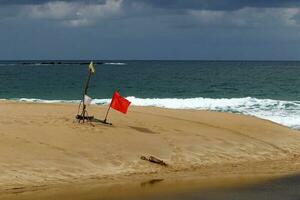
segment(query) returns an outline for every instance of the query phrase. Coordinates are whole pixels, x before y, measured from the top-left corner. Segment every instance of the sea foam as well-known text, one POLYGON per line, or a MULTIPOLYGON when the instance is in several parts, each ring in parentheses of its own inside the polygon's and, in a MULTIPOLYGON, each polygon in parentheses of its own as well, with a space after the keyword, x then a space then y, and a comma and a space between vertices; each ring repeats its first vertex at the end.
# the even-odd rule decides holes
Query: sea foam
MULTIPOLYGON (((173 109, 184 109, 207 110, 225 112, 237 113, 254 116, 272 121, 292 128, 300 129, 300 101, 286 101, 267 99, 259 99, 250 97, 240 98, 222 98, 218 99, 197 97, 198 98, 139 98, 131 96, 126 98, 133 103, 131 105, 138 106, 149 106, 173 109)), ((53 100, 31 99, 21 98, 19 99, 11 99, 13 100, 29 102, 46 103, 79 103, 79 100, 53 100)), ((91 104, 97 104, 101 105, 110 103, 110 99, 94 99, 91 104)))
POLYGON ((106 63, 103 64, 107 65, 126 65, 126 63, 116 62, 110 62, 106 63))

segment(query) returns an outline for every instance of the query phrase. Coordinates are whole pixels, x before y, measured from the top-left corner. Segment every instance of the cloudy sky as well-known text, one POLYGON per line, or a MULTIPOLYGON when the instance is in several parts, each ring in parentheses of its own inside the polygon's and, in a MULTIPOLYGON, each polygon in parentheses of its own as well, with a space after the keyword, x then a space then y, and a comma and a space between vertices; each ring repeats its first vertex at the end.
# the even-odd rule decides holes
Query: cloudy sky
POLYGON ((0 59, 186 59, 267 60, 300 60, 300 0, 163 0, 63 0, 59 1, 41 0, 0 0, 0 59))

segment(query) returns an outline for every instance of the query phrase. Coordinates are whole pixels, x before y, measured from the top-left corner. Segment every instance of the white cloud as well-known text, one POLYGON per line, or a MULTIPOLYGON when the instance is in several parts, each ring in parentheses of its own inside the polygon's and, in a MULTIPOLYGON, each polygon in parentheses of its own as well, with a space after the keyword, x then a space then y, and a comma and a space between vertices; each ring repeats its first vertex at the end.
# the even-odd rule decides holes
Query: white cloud
POLYGON ((93 22, 91 20, 83 19, 74 19, 70 20, 67 20, 62 22, 62 24, 65 24, 67 26, 77 27, 88 26, 92 24, 93 22))
POLYGON ((121 13, 122 0, 107 0, 103 3, 84 4, 83 2, 74 2, 58 1, 48 2, 44 4, 38 5, 28 5, 23 13, 27 13, 28 17, 39 20, 43 20, 47 19, 52 20, 56 20, 60 22, 65 25, 77 27, 80 26, 86 26, 91 25, 95 23, 99 20, 119 16, 122 12, 121 13))
POLYGON ((53 1, 55 2, 50 2, 40 5, 35 5, 27 6, 28 12, 30 17, 38 19, 63 19, 67 17, 71 17, 75 15, 76 14, 76 10, 78 5, 75 5, 78 3, 70 3, 62 1, 53 1))
POLYGON ((97 4, 93 5, 93 4, 83 6, 79 8, 77 13, 79 16, 83 16, 92 18, 103 17, 101 18, 109 17, 113 15, 119 14, 121 11, 121 7, 122 1, 120 0, 109 0, 104 4, 97 4))
POLYGON ((300 8, 266 8, 244 7, 238 10, 213 10, 187 9, 167 9, 148 6, 144 1, 132 1, 116 0, 107 0, 81 1, 83 0, 73 1, 62 0, 60 1, 46 1, 45 3, 35 4, 17 5, 0 8, 0 15, 2 19, 8 18, 20 18, 25 21, 36 20, 51 20, 62 25, 74 27, 89 26, 93 25, 108 19, 124 17, 129 18, 145 18, 154 20, 159 18, 159 23, 165 26, 192 27, 203 26, 209 26, 222 27, 226 26, 235 27, 272 27, 276 26, 289 27, 300 27, 300 8))
POLYGON ((194 10, 188 10, 187 13, 195 19, 201 25, 210 25, 231 26, 253 26, 257 27, 260 26, 264 27, 271 26, 298 26, 296 18, 300 12, 300 8, 244 8, 239 10, 233 11, 216 11, 194 10))
POLYGON ((200 23, 205 24, 210 24, 214 23, 219 22, 221 21, 225 13, 226 12, 220 11, 215 11, 197 10, 189 10, 188 13, 189 14, 192 16, 194 16, 200 23))

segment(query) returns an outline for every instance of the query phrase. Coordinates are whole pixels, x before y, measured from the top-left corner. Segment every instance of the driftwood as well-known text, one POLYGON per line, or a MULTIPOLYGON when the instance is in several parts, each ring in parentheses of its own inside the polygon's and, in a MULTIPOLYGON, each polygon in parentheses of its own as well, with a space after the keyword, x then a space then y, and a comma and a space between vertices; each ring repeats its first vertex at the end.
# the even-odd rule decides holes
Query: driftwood
POLYGON ((145 157, 147 156, 142 156, 140 157, 143 161, 144 160, 157 164, 164 166, 168 166, 167 165, 164 161, 153 156, 145 157))
POLYGON ((80 120, 84 120, 82 119, 90 121, 94 119, 94 116, 86 116, 82 117, 84 116, 78 114, 77 116, 76 114, 76 119, 80 120))

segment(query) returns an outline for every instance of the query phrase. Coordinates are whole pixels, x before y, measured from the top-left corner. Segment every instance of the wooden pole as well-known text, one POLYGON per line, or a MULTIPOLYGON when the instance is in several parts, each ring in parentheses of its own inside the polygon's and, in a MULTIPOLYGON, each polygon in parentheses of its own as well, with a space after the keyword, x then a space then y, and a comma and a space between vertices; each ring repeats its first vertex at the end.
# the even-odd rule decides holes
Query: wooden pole
POLYGON ((91 76, 92 72, 91 74, 91 70, 89 70, 88 78, 87 78, 84 90, 82 99, 83 107, 82 112, 81 114, 83 123, 85 122, 86 108, 85 101, 84 103, 85 98, 85 94, 86 96, 87 94, 88 89, 91 76))

